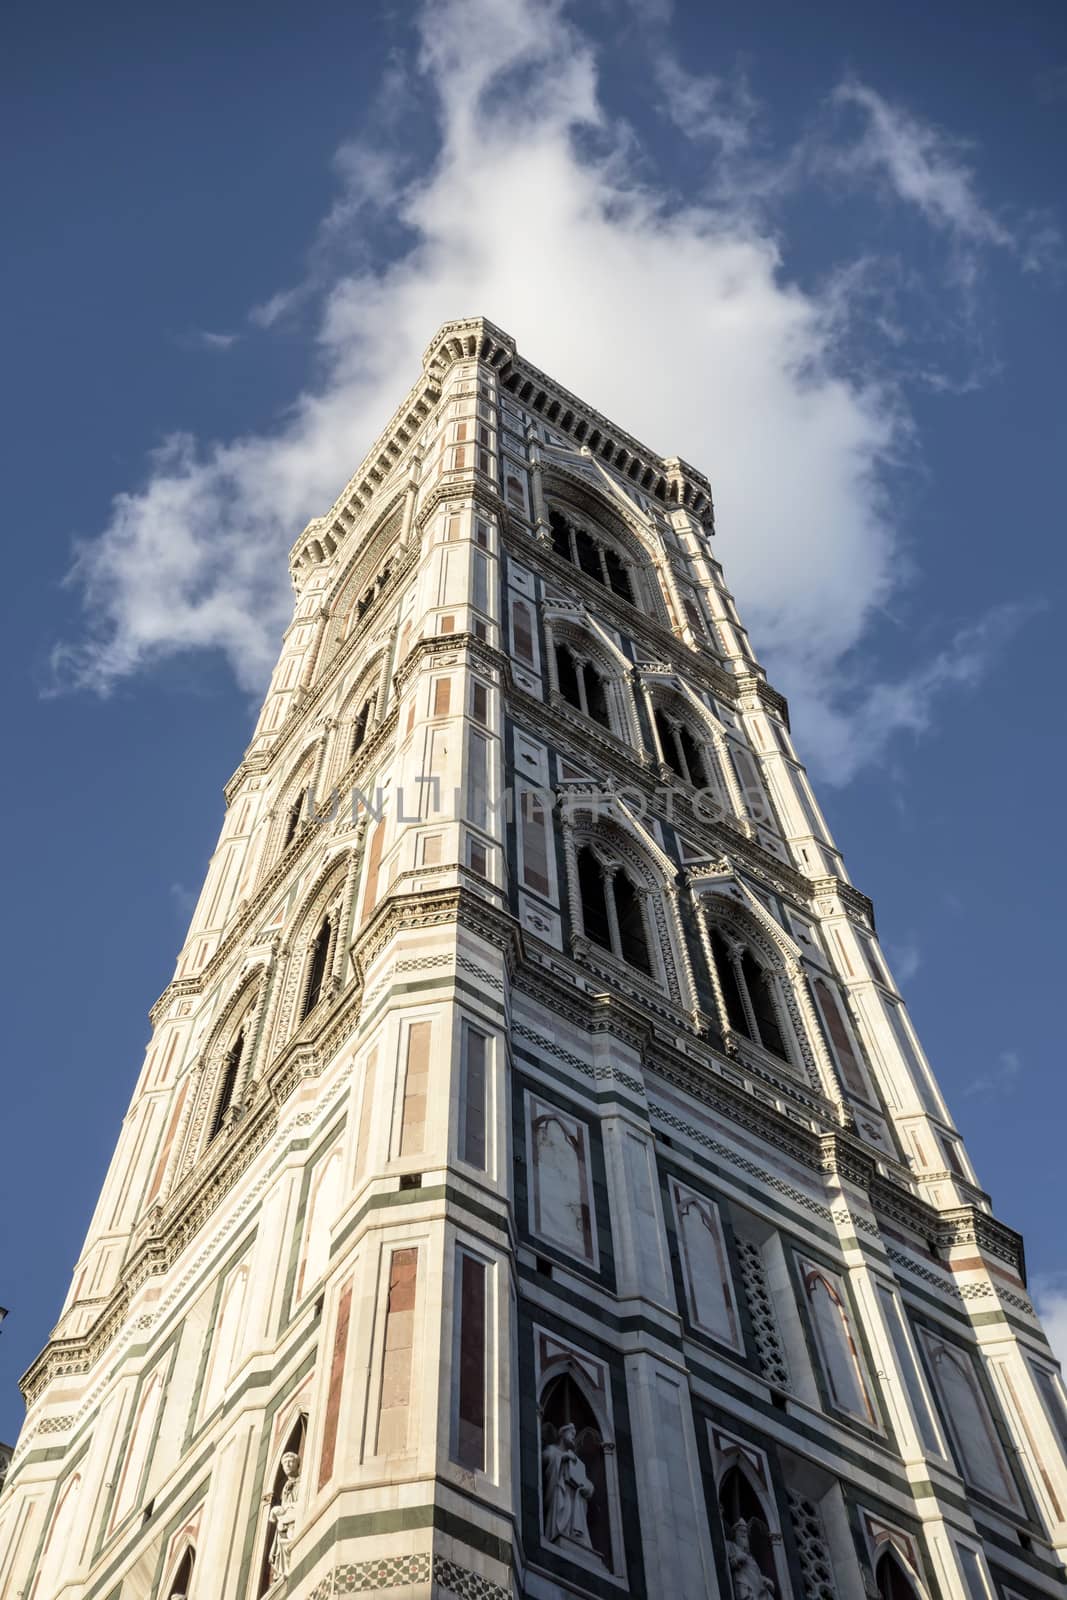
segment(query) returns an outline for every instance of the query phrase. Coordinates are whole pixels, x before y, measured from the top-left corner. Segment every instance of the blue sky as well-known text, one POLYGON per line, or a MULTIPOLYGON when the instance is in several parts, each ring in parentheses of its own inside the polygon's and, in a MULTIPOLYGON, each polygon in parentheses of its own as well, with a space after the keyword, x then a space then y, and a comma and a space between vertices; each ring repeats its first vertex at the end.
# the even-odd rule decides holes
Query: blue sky
POLYGON ((874 898, 883 940, 997 1213, 1026 1234, 1031 1276, 1058 1326, 1067 1327, 1061 1167, 1066 1094, 1053 1009, 1061 988, 1062 509, 1067 21, 1055 5, 689 5, 556 5, 547 0, 438 0, 432 8, 304 5, 146 7, 15 7, 5 50, 4 288, 7 714, 15 750, 8 780, 7 1057, 0 1301, 13 1309, 0 1337, 0 1438, 14 1438, 22 1411, 15 1380, 44 1342, 65 1290, 148 1037, 147 1009, 167 982, 289 603, 284 553, 306 519, 329 503, 417 372, 419 353, 441 320, 482 312, 517 336, 524 353, 665 454, 681 453, 713 478, 723 559, 758 648, 793 707, 794 729, 856 883, 874 898))

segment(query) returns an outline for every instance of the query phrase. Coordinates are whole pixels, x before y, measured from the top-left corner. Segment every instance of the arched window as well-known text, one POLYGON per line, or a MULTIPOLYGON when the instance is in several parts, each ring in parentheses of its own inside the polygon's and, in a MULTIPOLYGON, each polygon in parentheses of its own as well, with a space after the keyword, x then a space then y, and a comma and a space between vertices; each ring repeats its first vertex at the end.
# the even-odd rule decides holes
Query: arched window
POLYGON ((604 679, 592 661, 577 654, 568 643, 558 642, 555 646, 556 677, 561 697, 569 704, 608 730, 612 727, 604 679))
POLYGON ((614 592, 631 603, 636 603, 629 572, 619 556, 613 549, 605 548, 604 558, 609 584, 614 592))
POLYGON ((658 706, 654 710, 657 733, 665 762, 680 778, 698 788, 708 788, 708 771, 705 757, 687 723, 658 706))
POLYGON ((598 859, 590 848, 584 846, 578 853, 578 867, 584 932, 587 938, 607 949, 612 948, 608 915, 604 872, 598 859))
POLYGON ((208 1137, 209 1144, 221 1131, 231 1104, 239 1073, 244 1050, 245 1035, 243 1027, 225 1056, 219 1093, 208 1137))
POLYGON ((637 604, 631 573, 626 561, 604 536, 599 536, 556 509, 551 509, 549 519, 554 552, 631 604, 637 604))
POLYGON ((651 965, 643 910, 640 898, 625 871, 619 871, 612 877, 611 886, 614 891, 616 914, 618 923, 620 951, 624 960, 651 975, 651 965))
POLYGON ((881 1600, 916 1600, 916 1590, 895 1552, 891 1549, 886 1549, 878 1559, 875 1570, 876 1588, 881 1600))
POLYGON ((541 1398, 542 1531, 545 1542, 567 1553, 598 1557, 608 1570, 612 1570, 612 1538, 606 1450, 608 1444, 598 1426, 595 1412, 578 1384, 567 1372, 549 1381, 541 1398))
POLYGON ((364 742, 366 736, 371 709, 371 700, 367 699, 364 703, 354 719, 352 727, 352 739, 349 752, 350 757, 356 754, 364 742))
POLYGON ((282 851, 288 848, 297 834, 305 808, 307 793, 306 789, 301 789, 289 809, 286 818, 282 841, 282 851))
POLYGON ((278 1461, 270 1492, 270 1508, 267 1514, 257 1593, 258 1600, 290 1572, 291 1549, 296 1530, 297 1512, 296 1504, 307 1432, 307 1414, 301 1413, 290 1432, 278 1461))
POLYGON ((726 1540, 727 1557, 735 1594, 770 1599, 779 1592, 772 1537, 760 1499, 742 1470, 735 1465, 724 1474, 719 1491, 719 1508, 726 1540))
POLYGON ((578 871, 583 927, 587 938, 647 974, 653 974, 643 901, 643 891, 635 886, 624 868, 605 868, 591 847, 585 844, 578 852, 578 871))
POLYGON ((301 1015, 301 1020, 307 1017, 317 1004, 321 996, 330 952, 332 927, 330 916, 323 919, 311 949, 308 966, 308 973, 301 1015))
POLYGON ((771 1054, 786 1062, 791 1060, 785 1037, 774 980, 762 961, 749 946, 735 938, 727 938, 721 930, 713 927, 710 931, 710 944, 729 1025, 734 1032, 760 1045, 771 1054))
POLYGON ((195 1547, 189 1546, 184 1553, 172 1579, 168 1592, 168 1600, 188 1600, 189 1593, 195 1562, 195 1547))

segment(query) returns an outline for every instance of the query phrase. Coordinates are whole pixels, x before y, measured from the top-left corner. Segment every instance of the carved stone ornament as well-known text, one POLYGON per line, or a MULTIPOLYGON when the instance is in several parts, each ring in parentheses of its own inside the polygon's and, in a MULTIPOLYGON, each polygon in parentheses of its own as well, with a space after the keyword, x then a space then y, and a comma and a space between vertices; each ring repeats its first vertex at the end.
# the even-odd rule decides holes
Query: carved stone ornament
POLYGON ((274 1535, 268 1555, 268 1560, 272 1583, 289 1576, 291 1562, 291 1549, 295 1534, 296 1516, 296 1498, 299 1485, 300 1457, 292 1452, 287 1452, 282 1458, 281 1464, 285 1477, 279 1502, 270 1508, 269 1519, 274 1528, 274 1535))

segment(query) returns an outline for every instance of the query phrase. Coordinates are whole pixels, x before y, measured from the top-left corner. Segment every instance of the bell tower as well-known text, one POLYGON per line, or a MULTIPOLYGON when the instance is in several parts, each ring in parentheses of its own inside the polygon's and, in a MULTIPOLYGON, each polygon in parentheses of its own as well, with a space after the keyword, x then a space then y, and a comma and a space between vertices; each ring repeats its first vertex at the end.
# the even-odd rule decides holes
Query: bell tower
POLYGON ((1067 1546, 1067 1407, 1058 1369, 1027 1296, 1021 1239, 992 1214, 879 948, 871 903, 850 880, 795 751, 785 702, 760 667, 716 557, 710 484, 682 459, 660 457, 536 368, 487 320, 442 326, 411 390, 333 506, 304 529, 290 555, 295 607, 252 739, 225 791, 225 820, 173 978, 151 1012, 153 1034, 59 1323, 23 1382, 28 1414, 0 1496, 0 1595, 5 1600, 314 1600, 366 1591, 465 1600, 708 1600, 1029 1600, 1062 1594, 1067 1546))

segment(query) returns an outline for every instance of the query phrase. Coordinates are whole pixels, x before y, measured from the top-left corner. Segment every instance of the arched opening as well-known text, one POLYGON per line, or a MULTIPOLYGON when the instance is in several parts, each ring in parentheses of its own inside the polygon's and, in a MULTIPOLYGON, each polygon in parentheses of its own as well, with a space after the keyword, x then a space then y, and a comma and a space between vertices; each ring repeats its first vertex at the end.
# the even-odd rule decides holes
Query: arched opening
POLYGON ((642 892, 622 867, 605 868, 590 845, 583 845, 578 852, 577 864, 583 928, 588 939, 622 960, 651 976, 653 971, 642 892))
POLYGON ((189 1593, 195 1562, 195 1549, 190 1545, 184 1553, 172 1579, 168 1592, 168 1600, 187 1600, 189 1593))
POLYGON ((739 937, 728 936, 714 925, 709 931, 710 946, 728 1023, 733 1032, 762 1046, 767 1052, 788 1063, 791 1059, 786 1041, 774 980, 760 956, 739 937))
POLYGON ((272 1484, 256 1600, 261 1600, 277 1581, 289 1575, 292 1543, 295 1535, 296 1515, 296 1501, 307 1431, 307 1414, 301 1413, 292 1428, 280 1455, 272 1484))
POLYGON ((208 1138, 209 1144, 221 1132, 234 1095, 244 1051, 245 1033, 243 1027, 237 1035, 225 1058, 219 1092, 208 1138))
POLYGON ((875 1570, 876 1589, 882 1600, 917 1600, 915 1587, 896 1554, 892 1549, 886 1549, 878 1559, 875 1570))
POLYGON ((648 974, 652 970, 641 898, 625 871, 618 871, 612 881, 619 932, 620 952, 624 960, 648 974))
POLYGON ((726 1539, 727 1556, 735 1595, 770 1600, 777 1592, 777 1576, 772 1538, 760 1498, 742 1470, 735 1465, 724 1474, 719 1490, 719 1507, 726 1539))
POLYGON ((556 677, 560 695, 566 702, 600 725, 610 730, 611 724, 606 685, 602 675, 591 661, 576 654, 569 644, 559 641, 555 646, 556 677))
POLYGON ((605 879, 601 865, 590 846, 583 846, 578 854, 578 872, 581 898, 583 926, 586 937, 609 951, 612 947, 607 907, 605 879))
POLYGON ((610 586, 615 593, 632 604, 636 602, 629 573, 618 554, 613 549, 605 548, 604 555, 606 569, 610 586))
POLYGON ((708 766, 704 753, 687 722, 683 718, 671 714, 660 706, 654 708, 654 718, 660 745, 665 763, 680 778, 698 788, 705 788, 709 786, 708 766))
POLYGON ((553 508, 548 515, 554 552, 611 591, 631 604, 637 604, 633 582, 629 565, 607 536, 593 531, 553 508))
POLYGON ((783 1059, 788 1059, 787 1051, 778 1020, 777 1008, 767 973, 750 949, 746 948, 741 959, 742 975, 748 990, 759 1040, 764 1048, 783 1059))
POLYGON ((559 692, 565 701, 579 710, 584 710, 582 694, 579 685, 579 674, 581 669, 569 647, 564 644, 557 644, 555 648, 555 657, 559 692))
POLYGON ((305 1019, 316 1006, 321 996, 326 973, 331 941, 331 920, 327 916, 321 924, 311 949, 301 1020, 305 1019))
POLYGON ((368 698, 364 703, 354 719, 352 727, 352 737, 349 754, 353 756, 358 752, 364 742, 367 731, 371 708, 371 702, 368 698))
POLYGON ((609 1495, 604 1440, 594 1411, 581 1388, 567 1372, 549 1381, 541 1398, 542 1519, 545 1541, 563 1549, 597 1555, 609 1570, 612 1566, 612 1545, 609 1495))
POLYGON ((282 841, 282 851, 288 848, 297 834, 304 812, 307 795, 307 790, 302 788, 289 808, 286 818, 282 841))
POLYGON ((710 941, 728 1022, 732 1029, 746 1038, 751 1036, 747 1015, 743 1002, 730 946, 718 929, 711 929, 710 941))

